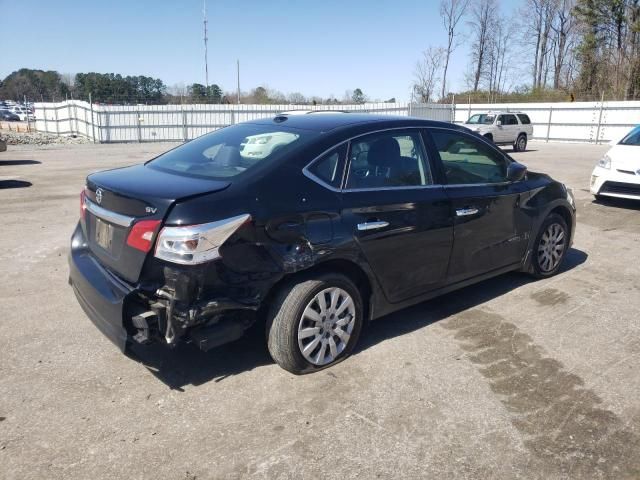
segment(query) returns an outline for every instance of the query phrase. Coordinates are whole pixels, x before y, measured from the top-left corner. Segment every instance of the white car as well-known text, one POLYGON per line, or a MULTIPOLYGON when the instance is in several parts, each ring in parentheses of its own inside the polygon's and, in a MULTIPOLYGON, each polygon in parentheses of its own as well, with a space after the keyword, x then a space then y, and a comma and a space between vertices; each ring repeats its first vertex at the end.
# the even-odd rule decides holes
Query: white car
POLYGON ((246 137, 245 141, 241 143, 241 156, 246 158, 261 159, 269 155, 275 150, 292 142, 300 136, 294 133, 282 132, 274 132, 267 134, 259 134, 246 137))
POLYGON ((610 149, 598 162, 592 173, 590 184, 590 191, 597 199, 603 196, 636 199, 640 199, 640 125, 632 130, 621 140, 610 149))
POLYGON ((533 137, 533 126, 528 115, 522 112, 500 111, 494 112, 489 110, 489 112, 474 114, 465 122, 465 126, 478 134, 487 138, 497 145, 512 145, 515 152, 526 150, 527 141, 533 137))
POLYGON ((15 114, 19 117, 21 121, 35 121, 36 119, 35 115, 31 111, 24 107, 15 105, 8 107, 8 110, 15 114))

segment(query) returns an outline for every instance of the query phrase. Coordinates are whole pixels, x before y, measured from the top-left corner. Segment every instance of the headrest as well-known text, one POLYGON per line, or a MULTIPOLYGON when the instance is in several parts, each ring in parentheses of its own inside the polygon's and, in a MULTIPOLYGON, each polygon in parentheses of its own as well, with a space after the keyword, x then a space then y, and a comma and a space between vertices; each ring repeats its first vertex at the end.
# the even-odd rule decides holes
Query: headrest
POLYGON ((368 152, 367 159, 369 165, 373 165, 381 167, 389 167, 395 165, 397 166, 400 158, 400 148, 399 144, 395 138, 387 136, 376 140, 371 146, 368 152))

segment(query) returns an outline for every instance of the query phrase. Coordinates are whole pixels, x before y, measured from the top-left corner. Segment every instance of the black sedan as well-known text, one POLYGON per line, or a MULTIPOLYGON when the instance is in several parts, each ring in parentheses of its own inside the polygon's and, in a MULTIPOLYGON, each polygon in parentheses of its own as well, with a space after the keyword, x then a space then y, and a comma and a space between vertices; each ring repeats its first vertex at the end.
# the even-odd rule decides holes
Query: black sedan
POLYGON ((20 120, 19 116, 8 110, 0 110, 0 120, 7 121, 20 121, 20 120))
POLYGON ((142 344, 157 342, 170 346, 189 341, 204 351, 239 338, 251 325, 264 325, 270 354, 279 365, 294 373, 313 372, 343 359, 352 352, 366 322, 433 297, 516 269, 542 278, 557 274, 572 242, 575 225, 575 207, 571 191, 545 174, 530 172, 492 144, 461 126, 417 119, 347 113, 288 115, 231 126, 190 141, 144 164, 91 174, 80 196, 81 217, 71 241, 70 282, 83 309, 101 331, 123 349, 131 342, 142 344))

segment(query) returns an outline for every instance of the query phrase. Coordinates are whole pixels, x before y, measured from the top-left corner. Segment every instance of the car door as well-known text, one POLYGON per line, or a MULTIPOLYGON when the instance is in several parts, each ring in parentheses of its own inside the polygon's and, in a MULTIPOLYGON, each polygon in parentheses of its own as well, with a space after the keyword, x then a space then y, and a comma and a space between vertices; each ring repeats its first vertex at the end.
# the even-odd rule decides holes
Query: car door
POLYGON ((494 132, 493 141, 496 143, 501 143, 507 141, 508 133, 507 134, 508 127, 506 124, 506 120, 505 115, 502 114, 497 116, 494 126, 494 132))
POLYGON ((503 127, 503 131, 505 134, 505 138, 503 141, 512 143, 516 141, 519 131, 519 122, 514 114, 507 114, 503 115, 504 119, 503 127))
POLYGON ((352 232, 365 258, 371 267, 389 302, 398 302, 444 285, 453 238, 453 222, 450 202, 442 186, 434 184, 431 164, 426 156, 420 129, 401 130, 389 130, 359 137, 350 142, 346 183, 343 192, 343 205, 342 218, 352 232))
POLYGON ((504 153, 475 136, 459 130, 430 128, 430 139, 437 154, 446 193, 451 200, 452 214, 455 219, 453 248, 449 265, 447 283, 454 283, 520 262, 525 254, 532 220, 521 207, 526 199, 528 190, 526 181, 507 182, 507 168, 511 161, 504 153))

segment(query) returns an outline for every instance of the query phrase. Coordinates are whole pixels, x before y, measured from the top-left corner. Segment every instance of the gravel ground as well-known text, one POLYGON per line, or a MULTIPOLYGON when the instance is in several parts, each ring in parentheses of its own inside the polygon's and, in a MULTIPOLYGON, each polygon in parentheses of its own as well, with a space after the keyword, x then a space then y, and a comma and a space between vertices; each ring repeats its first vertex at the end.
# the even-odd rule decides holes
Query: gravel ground
POLYGON ((92 142, 85 137, 79 136, 74 137, 70 136, 58 136, 53 134, 38 132, 19 132, 5 130, 0 130, 0 138, 6 140, 8 145, 30 145, 39 146, 53 144, 71 145, 72 144, 84 144, 92 142))
POLYGON ((0 288, 0 478, 143 478, 166 479, 225 478, 349 478, 482 479, 640 478, 640 363, 638 255, 640 244, 640 205, 629 202, 594 203, 587 189, 591 168, 607 147, 531 142, 529 151, 514 156, 532 169, 548 172, 575 189, 579 209, 577 234, 564 272, 552 279, 536 282, 521 274, 509 274, 386 317, 372 325, 354 356, 329 370, 301 377, 292 376, 271 362, 261 338, 250 337, 205 354, 185 347, 169 353, 160 350, 140 351, 135 359, 124 356, 98 332, 81 311, 67 283, 66 246, 78 215, 78 198, 86 174, 101 169, 140 162, 170 147, 166 144, 14 147, 0 156, 0 214, 3 219, 0 288))

